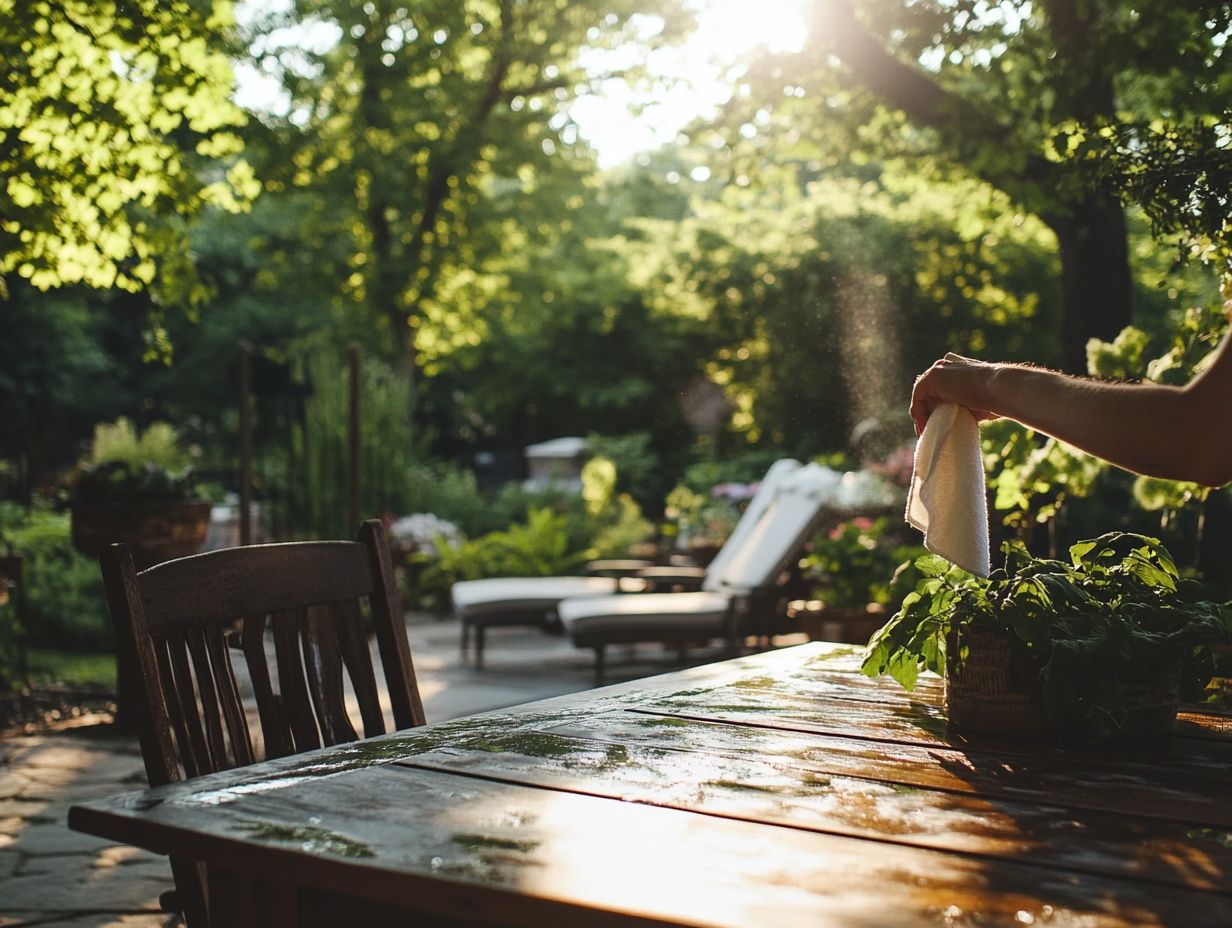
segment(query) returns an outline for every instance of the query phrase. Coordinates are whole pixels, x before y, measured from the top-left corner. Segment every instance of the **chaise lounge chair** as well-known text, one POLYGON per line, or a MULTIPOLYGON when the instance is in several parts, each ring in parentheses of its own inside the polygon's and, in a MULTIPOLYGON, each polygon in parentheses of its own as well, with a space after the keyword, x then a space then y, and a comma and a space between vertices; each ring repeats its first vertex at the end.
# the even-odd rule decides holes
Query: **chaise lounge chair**
MULTIPOLYGON (((461 650, 465 658, 473 629, 476 667, 482 667, 485 630, 489 627, 520 625, 545 626, 555 618, 556 606, 563 600, 628 594, 649 595, 684 595, 643 593, 654 581, 670 583, 681 575, 678 571, 652 568, 635 577, 589 576, 584 577, 492 578, 457 582, 450 588, 453 607, 461 623, 461 650)), ((770 467, 728 540, 701 576, 703 589, 709 577, 720 577, 760 521, 783 479, 802 468, 798 461, 783 458, 770 467)))
POLYGON ((848 491, 854 475, 844 476, 813 463, 783 476, 755 520, 742 524, 739 538, 735 533, 724 547, 718 569, 709 569, 700 592, 571 598, 559 602, 556 610, 567 633, 576 646, 594 649, 596 684, 603 683, 605 650, 608 645, 647 642, 701 643, 722 637, 733 651, 746 634, 761 633, 778 597, 776 583, 823 517, 848 510, 859 503, 848 491))

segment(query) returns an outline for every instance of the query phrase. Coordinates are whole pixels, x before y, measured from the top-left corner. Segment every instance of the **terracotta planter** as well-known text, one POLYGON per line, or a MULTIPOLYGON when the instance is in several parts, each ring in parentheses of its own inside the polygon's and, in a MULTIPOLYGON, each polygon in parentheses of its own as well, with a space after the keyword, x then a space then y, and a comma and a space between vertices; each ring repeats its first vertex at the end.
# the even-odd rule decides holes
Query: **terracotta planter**
POLYGON ((124 505, 75 504, 72 509, 72 539, 75 546, 84 553, 96 557, 111 543, 121 542, 130 545, 137 568, 142 569, 164 561, 197 553, 204 545, 210 522, 211 504, 208 500, 194 499, 190 500, 124 505))
MULTIPOLYGON (((1034 697, 1040 666, 1029 661, 1010 662, 1010 642, 1006 633, 971 625, 964 634, 969 656, 960 669, 954 666, 956 650, 953 639, 947 642, 947 666, 944 682, 944 711, 950 724, 967 731, 1006 736, 1048 734, 1034 697)), ((1121 681, 1121 704, 1125 711, 1124 722, 1116 738, 1160 737, 1171 734, 1179 700, 1180 662, 1161 667, 1149 677, 1121 681)))

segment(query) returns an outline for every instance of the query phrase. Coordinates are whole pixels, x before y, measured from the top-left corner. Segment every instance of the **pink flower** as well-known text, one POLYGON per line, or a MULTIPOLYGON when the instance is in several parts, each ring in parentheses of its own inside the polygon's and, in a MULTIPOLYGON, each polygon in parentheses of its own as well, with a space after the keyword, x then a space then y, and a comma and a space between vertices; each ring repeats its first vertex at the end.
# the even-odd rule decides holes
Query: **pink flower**
POLYGON ((836 526, 828 533, 831 540, 836 540, 846 533, 849 528, 854 528, 859 532, 863 533, 868 531, 874 527, 874 523, 872 519, 862 516, 858 516, 836 526))
POLYGON ((869 463, 869 470, 878 475, 901 487, 909 487, 914 465, 914 444, 905 444, 888 455, 884 461, 869 463))

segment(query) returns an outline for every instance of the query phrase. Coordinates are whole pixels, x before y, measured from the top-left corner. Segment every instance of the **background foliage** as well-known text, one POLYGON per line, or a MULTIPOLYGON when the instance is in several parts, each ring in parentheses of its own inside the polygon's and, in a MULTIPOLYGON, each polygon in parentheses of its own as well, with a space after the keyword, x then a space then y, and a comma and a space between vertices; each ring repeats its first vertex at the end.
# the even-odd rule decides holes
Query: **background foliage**
MULTIPOLYGON (((0 176, 0 495, 19 501, 4 530, 70 579, 55 587, 36 578, 29 632, 80 619, 82 641, 105 639, 84 563, 66 548, 64 479, 99 422, 171 423, 201 472, 224 491, 237 491, 237 359, 241 342, 253 349, 259 498, 277 538, 345 536, 346 349, 363 353, 363 515, 433 514, 456 525, 463 540, 425 568, 425 601, 451 578, 486 572, 558 571, 671 527, 669 497, 712 505, 715 486, 753 482, 777 456, 877 462, 913 437, 905 410, 912 377, 945 350, 1181 383, 1218 330, 1212 308, 1229 249, 1228 4, 1208 2, 864 0, 815 2, 811 38, 798 55, 753 55, 730 70, 731 100, 659 149, 604 169, 572 120, 570 104, 612 80, 647 82, 647 56, 686 37, 694 8, 687 0, 301 0, 238 24, 225 1, 0 3, 0 176), (589 498, 523 490, 525 445, 566 435, 586 435, 600 460, 589 498), (281 104, 246 114, 231 101, 235 62, 260 70, 282 88, 281 104), (626 66, 616 75, 595 64, 600 50, 619 50, 626 66)), ((999 507, 1036 551, 1117 526, 1161 534, 1185 564, 1223 582, 1216 565, 1232 563, 1232 524, 1225 496, 1127 478, 1023 433, 991 426, 985 440, 999 507)))

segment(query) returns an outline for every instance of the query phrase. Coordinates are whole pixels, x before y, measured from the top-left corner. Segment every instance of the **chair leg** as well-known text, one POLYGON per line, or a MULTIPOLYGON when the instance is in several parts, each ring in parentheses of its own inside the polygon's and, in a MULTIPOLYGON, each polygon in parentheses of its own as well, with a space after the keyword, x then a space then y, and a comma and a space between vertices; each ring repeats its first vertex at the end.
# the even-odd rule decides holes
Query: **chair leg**
POLYGON ((460 650, 463 663, 466 660, 469 648, 470 626, 466 620, 462 618, 461 629, 460 650))
POLYGON ((603 686, 605 678, 605 662, 606 646, 601 644, 594 647, 595 658, 594 669, 594 682, 596 686, 603 686))
POLYGON ((205 867, 199 863, 178 858, 170 858, 170 864, 176 888, 160 894, 159 901, 165 912, 181 915, 188 928, 205 928, 208 924, 207 914, 208 910, 205 867))
POLYGON ((482 625, 477 625, 475 629, 475 665, 476 669, 482 669, 483 663, 485 636, 486 628, 482 625))

